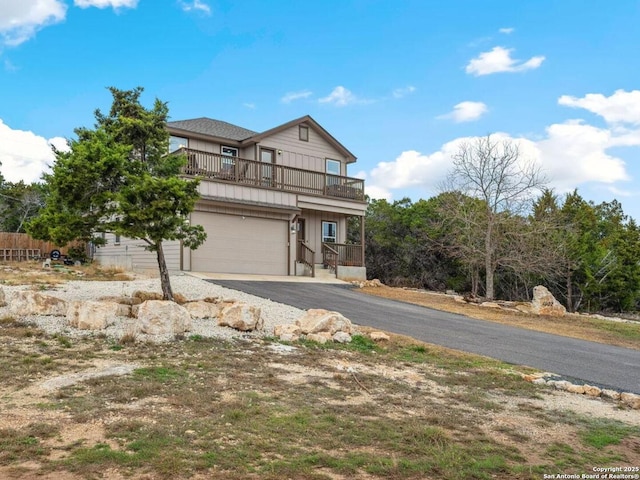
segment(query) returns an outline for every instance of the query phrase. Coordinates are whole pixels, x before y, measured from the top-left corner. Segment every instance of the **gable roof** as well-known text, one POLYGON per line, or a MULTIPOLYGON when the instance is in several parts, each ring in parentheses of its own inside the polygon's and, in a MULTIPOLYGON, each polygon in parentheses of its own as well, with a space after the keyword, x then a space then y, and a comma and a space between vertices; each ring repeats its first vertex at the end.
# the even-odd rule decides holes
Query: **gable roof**
POLYGON ((168 127, 225 139, 230 139, 236 141, 241 141, 259 133, 226 122, 205 117, 193 119, 167 122, 168 127))
POLYGON ((222 121, 204 117, 193 119, 178 121, 167 122, 167 126, 171 129, 180 130, 201 135, 219 138, 225 140, 231 140, 245 146, 255 144, 270 136, 301 124, 309 126, 321 137, 331 145, 347 159, 347 163, 355 162, 356 158, 349 150, 336 139, 309 115, 295 119, 260 133, 222 121))
POLYGON ((256 143, 267 137, 298 125, 303 124, 309 126, 340 153, 347 158, 347 163, 355 162, 356 158, 349 150, 336 139, 309 115, 304 116, 293 120, 243 140, 242 143, 245 144, 256 143))

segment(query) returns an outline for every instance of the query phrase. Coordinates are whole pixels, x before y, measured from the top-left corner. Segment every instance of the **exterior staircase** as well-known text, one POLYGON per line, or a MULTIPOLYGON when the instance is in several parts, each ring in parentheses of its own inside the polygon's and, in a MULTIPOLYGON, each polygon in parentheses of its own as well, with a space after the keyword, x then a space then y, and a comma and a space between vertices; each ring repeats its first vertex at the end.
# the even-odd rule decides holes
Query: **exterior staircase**
POLYGON ((323 265, 324 264, 315 264, 315 278, 320 279, 328 279, 326 280, 334 279, 335 281, 336 277, 335 272, 334 272, 327 268, 326 270, 323 265))

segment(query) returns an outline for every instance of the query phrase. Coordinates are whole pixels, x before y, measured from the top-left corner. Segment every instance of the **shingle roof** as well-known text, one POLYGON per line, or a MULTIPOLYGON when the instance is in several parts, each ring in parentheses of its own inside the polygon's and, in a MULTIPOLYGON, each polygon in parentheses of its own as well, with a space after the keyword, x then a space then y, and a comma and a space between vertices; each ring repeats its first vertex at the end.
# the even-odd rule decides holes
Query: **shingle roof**
POLYGON ((167 125, 169 127, 206 135, 229 139, 237 141, 241 141, 259 133, 226 122, 203 117, 200 118, 168 122, 167 125))

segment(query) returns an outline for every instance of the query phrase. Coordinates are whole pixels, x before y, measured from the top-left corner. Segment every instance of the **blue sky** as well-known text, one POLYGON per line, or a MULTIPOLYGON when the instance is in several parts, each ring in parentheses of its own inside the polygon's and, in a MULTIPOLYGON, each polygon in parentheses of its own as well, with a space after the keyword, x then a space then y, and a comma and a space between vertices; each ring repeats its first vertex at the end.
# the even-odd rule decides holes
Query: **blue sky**
POLYGON ((33 181, 54 160, 49 148, 73 136, 73 128, 93 125, 93 111, 110 107, 109 85, 123 89, 144 86, 143 102, 150 105, 155 97, 168 102, 172 120, 206 116, 261 131, 309 113, 359 158, 348 174, 365 178, 368 194, 393 200, 408 196, 415 200, 434 196, 461 141, 490 133, 519 143, 522 157, 538 162, 559 194, 578 188, 583 197, 598 202, 619 199, 627 213, 640 220, 640 28, 640 1, 526 0, 327 0, 322 2, 239 0, 0 0, 0 167, 5 179, 33 181))

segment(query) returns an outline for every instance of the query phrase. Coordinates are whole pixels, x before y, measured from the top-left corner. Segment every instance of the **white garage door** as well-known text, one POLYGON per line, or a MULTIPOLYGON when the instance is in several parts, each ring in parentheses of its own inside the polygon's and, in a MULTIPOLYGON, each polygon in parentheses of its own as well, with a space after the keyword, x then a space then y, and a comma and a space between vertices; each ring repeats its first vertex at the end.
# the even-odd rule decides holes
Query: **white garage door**
POLYGON ((193 212, 192 217, 192 224, 202 225, 207 233, 207 241, 191 254, 191 270, 206 272, 287 275, 288 249, 288 221, 199 212, 193 212))

